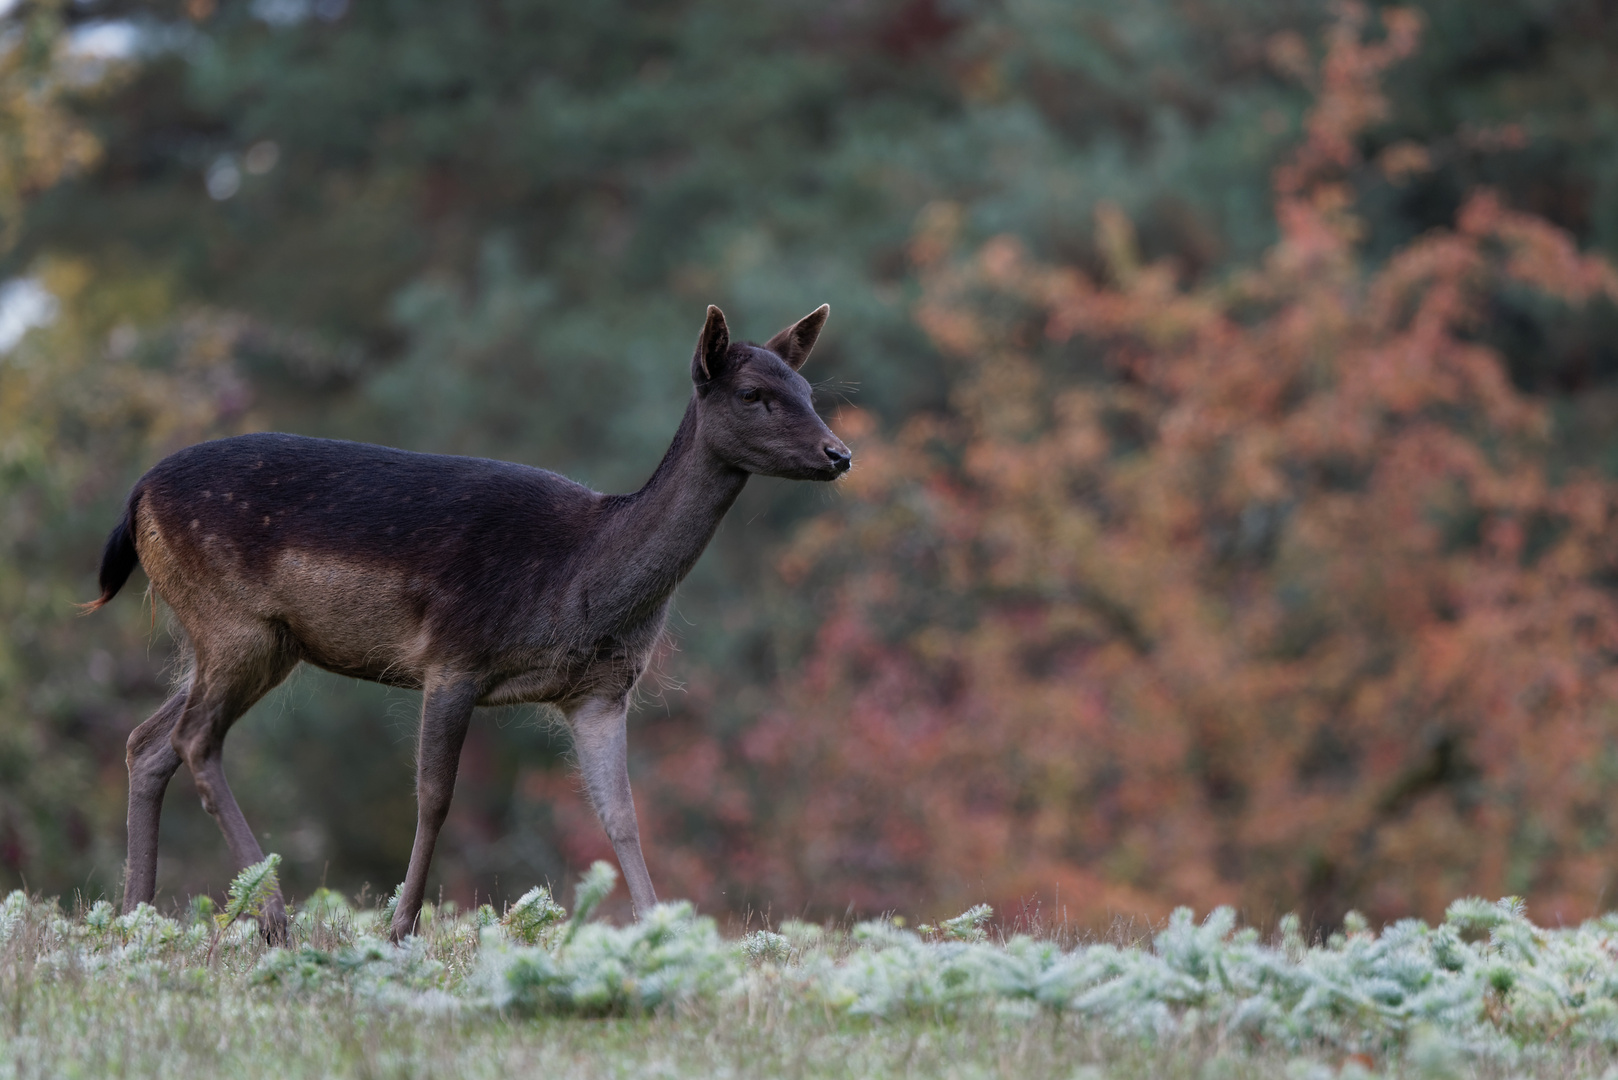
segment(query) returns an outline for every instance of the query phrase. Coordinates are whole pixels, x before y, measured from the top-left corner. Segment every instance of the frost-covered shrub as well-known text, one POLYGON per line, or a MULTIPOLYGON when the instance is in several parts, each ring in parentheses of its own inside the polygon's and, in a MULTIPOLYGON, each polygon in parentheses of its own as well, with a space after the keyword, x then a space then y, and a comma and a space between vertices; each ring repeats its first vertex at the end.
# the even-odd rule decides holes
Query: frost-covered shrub
POLYGON ((395 1000, 439 1009, 454 1004, 446 993, 449 983, 447 967, 443 962, 428 958, 423 940, 415 938, 400 946, 373 939, 355 947, 328 952, 306 945, 296 949, 280 948, 267 950, 249 975, 249 984, 276 988, 297 994, 339 989, 365 997, 395 1000))
POLYGON ((790 941, 783 935, 765 930, 760 930, 750 934, 742 940, 742 949, 748 959, 756 963, 786 963, 792 952, 790 941))
POLYGON ((539 945, 551 936, 568 914, 565 908, 553 900, 548 889, 537 885, 511 906, 500 921, 509 936, 523 945, 539 945))
POLYGON ((993 914, 993 908, 986 904, 979 904, 960 915, 942 922, 939 929, 943 936, 948 939, 966 941, 983 941, 987 936, 983 926, 993 914))
POLYGON ((232 979, 238 993, 363 999, 421 1011, 469 1010, 512 1015, 617 1015, 770 996, 834 1015, 880 1020, 995 1013, 1011 1022, 1040 1015, 1078 1018, 1098 1031, 1148 1041, 1214 1032, 1225 1045, 1407 1057, 1415 1061, 1513 1060, 1554 1042, 1618 1049, 1618 914, 1556 931, 1531 924, 1520 902, 1457 901, 1439 926, 1408 919, 1375 931, 1361 921, 1345 921, 1344 932, 1310 945, 1295 918, 1282 919, 1277 938, 1266 942, 1223 907, 1199 921, 1182 908, 1144 945, 1089 944, 1070 949, 1024 935, 993 943, 986 932, 987 908, 913 931, 893 920, 873 920, 841 932, 793 920, 730 942, 686 902, 662 904, 628 927, 588 921, 616 880, 611 868, 597 864, 581 883, 571 915, 544 890, 532 890, 500 918, 487 906, 462 914, 446 903, 402 946, 386 941, 388 925, 375 909, 356 909, 340 896, 317 893, 292 918, 290 947, 270 948, 246 919, 222 928, 212 918, 171 919, 146 904, 123 916, 103 901, 74 917, 16 891, 0 901, 0 959, 29 965, 30 979, 99 977, 149 987, 199 991, 232 979))
POLYGON ((555 1012, 593 1014, 640 1012, 687 999, 714 996, 735 985, 742 972, 734 951, 721 940, 712 919, 698 916, 687 902, 660 904, 630 926, 615 927, 597 923, 585 924, 555 948, 515 947, 485 934, 481 977, 489 998, 496 1006, 521 1013, 555 1012))

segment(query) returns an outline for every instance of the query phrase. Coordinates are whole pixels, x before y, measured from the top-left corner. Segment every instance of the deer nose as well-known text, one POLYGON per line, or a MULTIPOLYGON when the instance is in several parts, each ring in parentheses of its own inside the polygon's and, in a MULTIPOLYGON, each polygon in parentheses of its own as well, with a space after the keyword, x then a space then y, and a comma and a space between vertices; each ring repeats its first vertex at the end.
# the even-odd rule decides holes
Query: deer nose
POLYGON ((841 442, 834 442, 823 445, 824 452, 834 467, 839 472, 846 472, 851 466, 851 453, 841 442))

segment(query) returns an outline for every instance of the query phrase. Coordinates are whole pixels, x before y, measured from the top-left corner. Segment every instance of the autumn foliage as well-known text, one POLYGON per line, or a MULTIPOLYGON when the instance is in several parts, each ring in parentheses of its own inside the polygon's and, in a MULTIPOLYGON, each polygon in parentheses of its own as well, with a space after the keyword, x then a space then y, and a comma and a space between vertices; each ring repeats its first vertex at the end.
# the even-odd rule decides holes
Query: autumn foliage
MULTIPOLYGON (((856 409, 839 417, 860 462, 839 505, 813 522, 780 563, 788 583, 816 598, 822 619, 810 654, 753 728, 682 750, 643 788, 654 825, 702 813, 720 822, 736 884, 788 910, 801 903, 871 910, 1035 901, 1080 923, 1232 902, 1259 920, 1290 910, 1327 922, 1356 907, 1375 918, 1439 914, 1454 896, 1523 894, 1542 921, 1576 920, 1613 901, 1618 857, 1618 520, 1618 483, 1552 465, 1548 405, 1514 386, 1489 334, 1492 305, 1502 295, 1573 306, 1618 299, 1618 275, 1550 225, 1477 191, 1454 221, 1368 269, 1353 207, 1362 133, 1380 117, 1379 73, 1418 44, 1417 17, 1393 11, 1378 28, 1352 8, 1331 33, 1300 147, 1274 176, 1279 241, 1250 272, 1187 288, 1172 264, 1140 265, 1129 223, 1117 209, 1097 208, 1098 268, 1036 263, 1012 237, 957 257, 950 206, 929 211, 911 249, 925 286, 916 319, 956 368, 953 409, 883 435, 856 409)), ((1423 167, 1418 146, 1383 154, 1389 172, 1423 167)))

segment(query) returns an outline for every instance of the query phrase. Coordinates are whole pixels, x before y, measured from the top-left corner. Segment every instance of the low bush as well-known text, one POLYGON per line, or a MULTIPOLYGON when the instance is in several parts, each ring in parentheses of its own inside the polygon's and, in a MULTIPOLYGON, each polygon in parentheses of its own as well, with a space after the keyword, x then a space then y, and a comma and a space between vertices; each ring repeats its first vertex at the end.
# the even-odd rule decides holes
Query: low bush
MULTIPOLYGON (((1062 944, 1047 937, 995 934, 983 906, 939 926, 908 930, 895 918, 830 929, 793 921, 731 941, 686 902, 661 904, 633 925, 618 927, 587 919, 615 882, 611 868, 598 863, 584 881, 572 916, 545 892, 530 893, 499 918, 486 906, 464 914, 449 904, 424 909, 420 935, 390 945, 383 911, 355 907, 331 891, 321 891, 293 914, 289 946, 269 948, 247 917, 227 923, 197 904, 181 919, 146 906, 119 916, 105 900, 71 914, 18 890, 0 902, 0 989, 15 1014, 34 990, 90 980, 135 994, 191 993, 320 1006, 333 1000, 420 1016, 489 1017, 511 1025, 546 1016, 645 1016, 719 1010, 743 1001, 749 1010, 800 1011, 853 1024, 952 1024, 988 1016, 1000 1024, 1075 1024, 1128 1044, 1155 1045, 1207 1036, 1229 1051, 1396 1065, 1440 1056, 1481 1067, 1515 1068, 1581 1048, 1603 1056, 1618 1048, 1618 913, 1559 930, 1533 925, 1520 901, 1458 900, 1437 926, 1406 919, 1375 931, 1357 916, 1325 940, 1307 940, 1296 917, 1285 918, 1270 941, 1221 907, 1199 922, 1184 908, 1142 941, 1062 944)), ((274 866, 261 864, 242 873, 226 910, 251 911, 250 897, 274 866)))

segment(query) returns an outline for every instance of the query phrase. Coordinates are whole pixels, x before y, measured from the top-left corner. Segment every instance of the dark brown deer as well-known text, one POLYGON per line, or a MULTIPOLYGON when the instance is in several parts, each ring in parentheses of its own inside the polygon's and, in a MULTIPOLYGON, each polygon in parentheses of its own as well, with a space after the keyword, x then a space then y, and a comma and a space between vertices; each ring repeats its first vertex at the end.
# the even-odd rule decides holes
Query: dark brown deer
MULTIPOLYGON (((216 818, 239 867, 264 857, 226 782, 220 753, 230 726, 302 661, 345 675, 423 691, 418 751, 416 839, 390 931, 395 940, 414 931, 434 845, 449 808, 464 738, 475 706, 549 702, 565 714, 588 795, 615 849, 638 916, 657 902, 642 854, 626 764, 626 715, 631 692, 647 667, 673 592, 701 554, 751 474, 829 481, 850 469, 851 453, 817 416, 801 368, 830 310, 824 305, 761 346, 731 341, 722 312, 711 306, 692 361, 693 394, 667 454, 643 488, 629 495, 602 495, 546 470, 490 460, 420 454, 370 445, 277 434, 246 435, 191 446, 162 460, 137 482, 102 557, 98 607, 113 598, 139 563, 184 630, 193 657, 185 685, 128 739, 129 801, 125 912, 154 898, 160 809, 166 785, 183 761, 190 769, 205 809, 216 818)), ((272 940, 284 936, 286 915, 278 895, 261 924, 272 940)))

